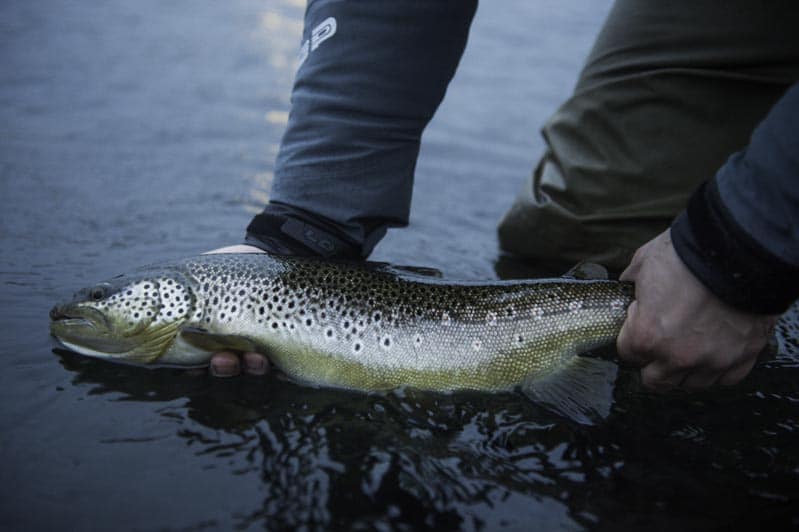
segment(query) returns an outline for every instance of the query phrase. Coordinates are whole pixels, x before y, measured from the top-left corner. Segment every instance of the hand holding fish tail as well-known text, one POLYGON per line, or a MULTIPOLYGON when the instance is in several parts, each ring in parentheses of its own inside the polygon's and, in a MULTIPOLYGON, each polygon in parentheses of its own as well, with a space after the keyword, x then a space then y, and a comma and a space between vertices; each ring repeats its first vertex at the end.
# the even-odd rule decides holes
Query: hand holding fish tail
POLYGON ((628 308, 627 316, 617 340, 617 347, 620 358, 641 366, 641 378, 644 386, 660 391, 678 388, 689 390, 702 389, 716 384, 727 385, 736 384, 749 373, 766 344, 777 317, 744 312, 729 305, 710 292, 686 267, 675 251, 668 230, 639 248, 621 279, 635 282, 636 290, 635 299, 628 308))

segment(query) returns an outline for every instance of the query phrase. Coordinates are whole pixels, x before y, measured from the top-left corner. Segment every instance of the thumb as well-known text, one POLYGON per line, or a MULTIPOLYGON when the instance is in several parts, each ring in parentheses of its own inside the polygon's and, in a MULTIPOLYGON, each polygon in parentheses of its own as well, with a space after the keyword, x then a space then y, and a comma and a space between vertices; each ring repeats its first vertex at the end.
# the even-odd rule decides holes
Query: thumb
POLYGON ((641 267, 642 260, 640 258, 640 250, 635 253, 630 263, 620 275, 619 280, 624 281, 634 281, 641 267))

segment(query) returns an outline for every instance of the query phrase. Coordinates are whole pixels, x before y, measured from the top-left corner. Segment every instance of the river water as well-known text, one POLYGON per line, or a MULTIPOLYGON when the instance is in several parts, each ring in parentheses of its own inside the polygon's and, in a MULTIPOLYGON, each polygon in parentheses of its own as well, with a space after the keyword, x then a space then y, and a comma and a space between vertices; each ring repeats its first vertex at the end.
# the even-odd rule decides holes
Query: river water
MULTIPOLYGON (((266 200, 274 157, 286 117, 304 4, 301 0, 194 2, 187 0, 88 1, 4 0, 0 6, 0 342, 4 367, 0 379, 0 530, 459 529, 662 530, 799 526, 799 355, 791 340, 738 387, 662 398, 640 390, 632 370, 621 371, 609 419, 594 426, 581 426, 555 416, 517 394, 434 394, 411 391, 369 395, 299 386, 276 375, 221 380, 169 370, 149 370, 109 364, 57 350, 48 333, 48 308, 80 287, 140 265, 193 254, 239 241, 251 216, 266 200)), ((498 259, 495 225, 543 148, 537 129, 569 92, 609 5, 609 1, 507 1, 481 4, 461 67, 438 114, 424 135, 410 228, 391 232, 373 255, 378 260, 435 267, 454 279, 495 279, 509 271, 498 259)))

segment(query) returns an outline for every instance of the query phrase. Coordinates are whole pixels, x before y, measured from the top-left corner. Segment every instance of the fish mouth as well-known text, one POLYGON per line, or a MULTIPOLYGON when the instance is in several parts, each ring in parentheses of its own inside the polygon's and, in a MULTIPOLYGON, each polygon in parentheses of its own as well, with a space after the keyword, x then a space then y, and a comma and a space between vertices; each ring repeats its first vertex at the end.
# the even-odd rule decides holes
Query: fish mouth
POLYGON ((67 305, 57 305, 50 310, 49 316, 51 320, 51 328, 58 323, 58 328, 89 327, 95 329, 102 329, 109 330, 110 328, 107 318, 103 313, 93 308, 87 307, 77 307, 73 305, 65 304, 67 305))
POLYGON ((53 336, 70 349, 77 351, 76 347, 81 347, 109 355, 130 349, 129 343, 119 338, 115 338, 106 318, 101 312, 89 307, 77 307, 68 304, 54 307, 50 312, 50 331, 53 336))
POLYGON ((67 317, 63 318, 59 318, 53 321, 59 322, 59 325, 63 327, 83 327, 81 326, 95 327, 94 322, 85 318, 79 317, 67 317))

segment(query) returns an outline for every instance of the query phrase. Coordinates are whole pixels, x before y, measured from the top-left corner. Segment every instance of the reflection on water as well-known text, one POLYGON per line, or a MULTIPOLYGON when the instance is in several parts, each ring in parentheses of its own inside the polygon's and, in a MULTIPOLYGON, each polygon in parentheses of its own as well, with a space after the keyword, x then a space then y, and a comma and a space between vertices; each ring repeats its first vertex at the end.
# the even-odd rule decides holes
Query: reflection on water
MULTIPOLYGON (((656 525, 659 529, 740 526, 761 522, 764 511, 772 525, 796 524, 793 504, 799 499, 796 405, 799 401, 799 371, 796 354, 781 351, 777 358, 758 367, 742 386, 698 394, 663 397, 642 391, 633 372, 624 372, 618 381, 615 407, 606 422, 592 428, 570 423, 534 405, 520 394, 436 393, 402 390, 386 394, 366 394, 299 386, 277 376, 229 380, 187 375, 176 370, 123 368, 58 350, 63 366, 73 374, 73 385, 89 385, 87 395, 107 395, 115 400, 155 403, 154 413, 177 423, 175 434, 195 456, 209 457, 230 475, 258 474, 262 484, 262 501, 255 507, 233 516, 239 528, 446 529, 523 528, 533 521, 548 529, 619 528, 656 525)), ((794 329, 799 321, 795 308, 780 329, 794 329)), ((142 438, 139 442, 157 448, 159 441, 142 438)))

